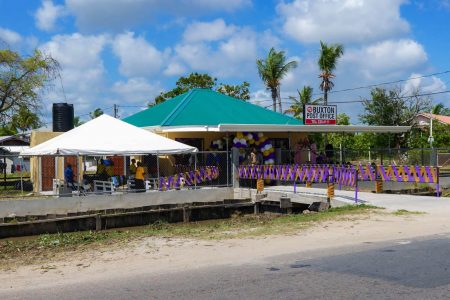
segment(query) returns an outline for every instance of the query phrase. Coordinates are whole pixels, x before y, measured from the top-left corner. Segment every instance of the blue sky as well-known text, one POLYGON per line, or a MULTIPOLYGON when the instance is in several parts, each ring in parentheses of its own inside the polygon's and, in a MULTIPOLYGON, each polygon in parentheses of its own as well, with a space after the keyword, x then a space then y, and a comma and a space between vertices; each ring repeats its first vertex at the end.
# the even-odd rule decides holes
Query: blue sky
MULTIPOLYGON (((317 60, 320 40, 330 43, 342 43, 346 49, 336 71, 335 90, 350 88, 417 77, 450 70, 450 33, 450 0, 252 0, 64 0, 0 0, 0 37, 9 47, 26 55, 36 48, 50 54, 60 62, 62 69, 61 76, 43 96, 44 102, 42 113, 47 120, 50 115, 52 102, 68 102, 74 104, 76 114, 86 120, 88 113, 98 107, 111 115, 113 103, 119 105, 120 116, 124 117, 140 110, 160 92, 171 89, 179 77, 194 72, 205 72, 217 77, 219 82, 234 84, 250 81, 253 102, 263 106, 270 106, 270 96, 258 76, 255 64, 256 58, 263 58, 271 47, 285 51, 290 60, 298 60, 298 67, 282 81, 282 94, 284 108, 289 104, 288 96, 293 95, 305 85, 310 85, 319 93, 317 60)), ((429 93, 446 91, 450 82, 450 73, 405 81, 402 85, 405 94, 418 87, 429 93)), ((358 100, 368 95, 369 89, 330 94, 329 102, 358 100)), ((350 114, 352 123, 357 123, 363 106, 359 103, 339 104, 338 111, 350 114)), ((450 106, 448 93, 433 97, 435 103, 442 102, 450 106)))

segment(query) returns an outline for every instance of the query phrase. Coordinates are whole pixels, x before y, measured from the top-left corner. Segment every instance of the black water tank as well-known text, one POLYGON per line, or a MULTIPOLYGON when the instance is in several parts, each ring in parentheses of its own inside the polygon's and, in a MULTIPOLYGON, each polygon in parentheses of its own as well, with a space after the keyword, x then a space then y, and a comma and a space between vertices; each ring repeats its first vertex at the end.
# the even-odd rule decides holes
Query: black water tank
POLYGON ((56 132, 65 132, 70 130, 74 128, 73 121, 74 123, 74 111, 73 106, 72 104, 64 103, 53 103, 52 111, 53 119, 53 131, 56 132))

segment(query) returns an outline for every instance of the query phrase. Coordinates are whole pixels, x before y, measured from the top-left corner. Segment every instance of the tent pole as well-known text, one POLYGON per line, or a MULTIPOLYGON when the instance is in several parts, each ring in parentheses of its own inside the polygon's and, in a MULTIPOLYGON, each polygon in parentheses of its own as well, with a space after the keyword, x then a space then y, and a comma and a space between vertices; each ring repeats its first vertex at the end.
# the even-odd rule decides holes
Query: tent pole
POLYGON ((80 189, 81 179, 80 181, 81 175, 81 169, 80 156, 81 155, 77 154, 77 176, 78 174, 77 178, 78 176, 77 183, 78 181, 77 187, 78 195, 80 195, 80 189))
MULTIPOLYGON (((157 169, 157 181, 158 183, 160 179, 160 171, 159 162, 159 158, 158 153, 156 153, 156 157, 157 169)), ((159 185, 159 183, 158 184, 158 188, 160 188, 159 185)))
POLYGON ((21 181, 21 194, 23 194, 23 174, 24 162, 23 157, 20 157, 19 162, 21 165, 20 173, 21 181))
POLYGON ((228 131, 226 134, 226 168, 227 184, 227 188, 229 185, 229 148, 228 135, 228 131))
MULTIPOLYGON (((195 174, 196 174, 197 168, 197 153, 195 153, 194 156, 194 174, 195 174)), ((197 182, 195 178, 196 178, 195 175, 194 176, 194 180, 195 190, 197 189, 197 182)))

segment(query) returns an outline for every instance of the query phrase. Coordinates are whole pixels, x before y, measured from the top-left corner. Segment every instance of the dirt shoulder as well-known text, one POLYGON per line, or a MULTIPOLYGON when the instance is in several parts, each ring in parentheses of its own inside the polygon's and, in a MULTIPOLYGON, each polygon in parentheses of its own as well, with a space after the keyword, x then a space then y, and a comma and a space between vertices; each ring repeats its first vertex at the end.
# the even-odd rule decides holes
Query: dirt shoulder
MULTIPOLYGON (((74 283, 86 280, 101 280, 118 276, 124 273, 132 274, 167 273, 218 265, 236 265, 259 262, 267 257, 313 250, 326 249, 391 240, 406 240, 410 238, 450 232, 450 225, 445 215, 400 213, 396 215, 380 211, 376 211, 363 214, 352 214, 336 220, 327 220, 319 221, 310 226, 296 228, 284 234, 270 235, 260 235, 253 238, 199 239, 172 237, 144 237, 100 247, 87 247, 73 251, 62 252, 48 259, 31 265, 14 267, 0 272, 0 290, 41 286, 53 286, 65 283, 74 283)), ((286 222, 286 226, 292 225, 286 222)))

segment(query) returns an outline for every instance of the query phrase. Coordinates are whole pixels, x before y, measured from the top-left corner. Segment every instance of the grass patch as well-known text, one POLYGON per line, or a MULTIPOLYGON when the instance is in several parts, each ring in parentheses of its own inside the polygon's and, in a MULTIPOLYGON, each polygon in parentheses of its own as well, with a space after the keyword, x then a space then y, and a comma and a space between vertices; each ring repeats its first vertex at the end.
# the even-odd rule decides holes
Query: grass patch
POLYGON ((88 231, 68 233, 48 234, 32 237, 13 239, 0 241, 0 261, 4 267, 10 265, 40 263, 71 251, 82 251, 103 248, 108 245, 108 249, 116 247, 122 247, 131 242, 148 237, 170 237, 174 238, 219 239, 250 237, 278 234, 290 234, 323 221, 340 220, 351 220, 378 210, 378 207, 365 205, 351 205, 334 208, 327 211, 318 213, 283 215, 266 214, 256 215, 243 215, 236 213, 229 219, 184 223, 170 223, 158 222, 145 226, 103 231, 88 231))
POLYGON ((412 215, 417 215, 426 214, 425 212, 415 211, 410 211, 403 209, 399 209, 401 210, 398 210, 392 213, 397 216, 412 215))

